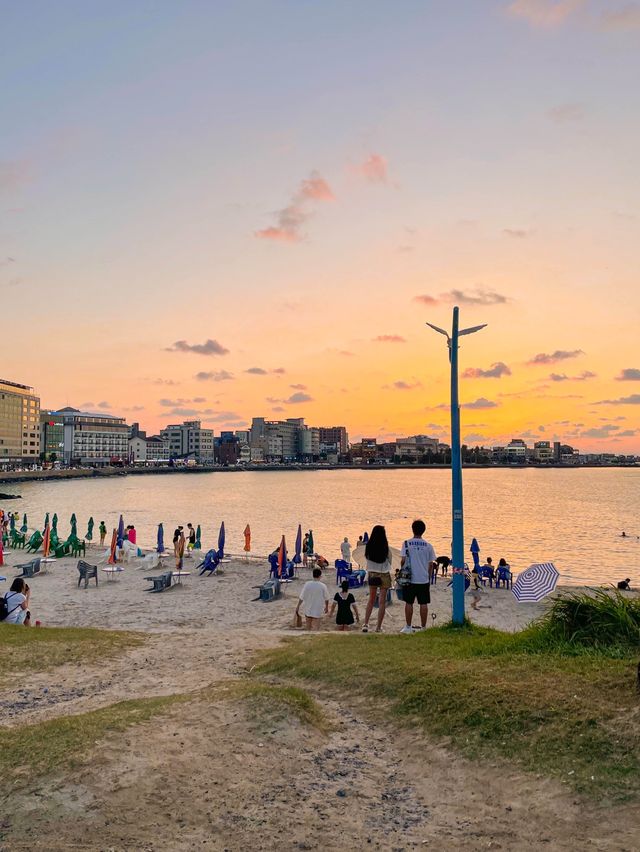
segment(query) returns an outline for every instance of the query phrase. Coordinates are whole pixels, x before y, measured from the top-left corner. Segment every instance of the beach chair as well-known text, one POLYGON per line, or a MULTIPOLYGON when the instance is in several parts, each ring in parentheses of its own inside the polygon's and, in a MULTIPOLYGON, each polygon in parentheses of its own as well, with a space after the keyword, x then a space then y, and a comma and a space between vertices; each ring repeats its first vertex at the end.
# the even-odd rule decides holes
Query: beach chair
POLYGON ((43 541, 42 535, 39 531, 35 531, 31 536, 25 546, 26 551, 34 553, 39 549, 43 541))
POLYGON ((85 556, 86 552, 86 542, 83 540, 75 540, 71 545, 71 556, 76 557, 81 556, 79 555, 85 556))
POLYGON ((98 573, 97 575, 98 568, 96 565, 92 565, 82 560, 79 560, 77 565, 78 573, 79 571, 78 588, 79 588, 82 581, 84 581, 84 588, 87 588, 90 579, 95 578, 96 588, 98 585, 98 573))
POLYGON ((287 581, 295 579, 296 567, 292 560, 287 560, 282 570, 282 574, 279 576, 278 555, 279 554, 275 553, 269 556, 268 559, 270 566, 270 577, 277 580, 283 581, 287 581))
POLYGON ((481 578, 483 585, 486 585, 487 579, 491 588, 493 584, 495 577, 494 570, 488 565, 484 565, 481 569, 482 573, 481 578))
POLYGON ((280 596, 281 592, 281 586, 278 579, 268 579, 259 589, 259 600, 266 601, 272 600, 280 596))
POLYGON ((511 588, 512 582, 512 574, 509 568, 504 566, 499 566, 497 570, 496 581, 496 589, 499 588, 501 583, 503 583, 504 587, 508 589, 511 588))
POLYGON ((220 558, 217 551, 214 548, 206 552, 203 562, 202 562, 197 566, 196 570, 200 570, 200 576, 203 576, 207 572, 209 575, 216 574, 220 563, 220 558))
POLYGON ((143 563, 142 567, 152 569, 158 566, 160 560, 159 555, 155 552, 147 554, 142 559, 143 563))
POLYGON ((16 530, 11 530, 10 535, 10 547, 13 549, 21 549, 25 547, 26 541, 25 534, 20 533, 16 530))
POLYGON ((155 592, 162 592, 171 587, 172 581, 172 572, 170 571, 160 575, 145 577, 146 580, 153 582, 153 587, 148 591, 155 592))
POLYGON ((340 585, 342 580, 347 580, 350 588, 358 588, 364 586, 364 578, 359 570, 353 570, 349 563, 341 559, 335 559, 336 575, 336 585, 340 585))
POLYGON ((33 558, 30 562, 14 566, 22 572, 19 576, 27 578, 33 578, 35 575, 40 573, 41 567, 40 568, 41 558, 33 558))

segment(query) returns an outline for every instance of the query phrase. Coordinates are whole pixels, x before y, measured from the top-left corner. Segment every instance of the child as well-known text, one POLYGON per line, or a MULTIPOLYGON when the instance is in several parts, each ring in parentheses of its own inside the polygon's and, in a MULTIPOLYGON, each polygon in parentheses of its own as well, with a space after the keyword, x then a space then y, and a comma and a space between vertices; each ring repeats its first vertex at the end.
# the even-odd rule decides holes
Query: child
POLYGON ((105 522, 101 521, 99 526, 100 542, 100 546, 104 546, 107 530, 105 522))
POLYGON ((335 594, 331 609, 330 615, 332 617, 337 606, 336 626, 338 630, 344 631, 354 624, 354 612, 355 614, 355 622, 360 623, 359 615, 354 596, 349 589, 349 584, 347 580, 343 580, 341 584, 341 591, 335 594))

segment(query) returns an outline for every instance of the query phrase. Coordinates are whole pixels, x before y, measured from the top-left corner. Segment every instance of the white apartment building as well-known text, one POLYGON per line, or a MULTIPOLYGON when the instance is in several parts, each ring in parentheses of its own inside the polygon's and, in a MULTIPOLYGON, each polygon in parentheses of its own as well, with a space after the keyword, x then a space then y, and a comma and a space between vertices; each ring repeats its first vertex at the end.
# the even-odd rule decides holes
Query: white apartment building
POLYGON ((31 387, 5 380, 0 379, 0 462, 38 462, 40 453, 40 400, 31 387))
POLYGON ((202 428, 201 421, 185 421, 183 424, 170 425, 161 430, 159 438, 169 443, 169 458, 183 458, 191 456, 201 463, 214 463, 214 433, 212 429, 202 428))
POLYGON ((132 463, 155 463, 168 462, 170 457, 169 442, 158 436, 152 436, 148 438, 143 434, 139 434, 129 438, 129 458, 132 463))
POLYGON ((129 428, 123 418, 104 413, 82 412, 69 406, 58 410, 57 414, 64 416, 64 461, 68 464, 104 465, 113 462, 127 462, 129 455, 129 428))

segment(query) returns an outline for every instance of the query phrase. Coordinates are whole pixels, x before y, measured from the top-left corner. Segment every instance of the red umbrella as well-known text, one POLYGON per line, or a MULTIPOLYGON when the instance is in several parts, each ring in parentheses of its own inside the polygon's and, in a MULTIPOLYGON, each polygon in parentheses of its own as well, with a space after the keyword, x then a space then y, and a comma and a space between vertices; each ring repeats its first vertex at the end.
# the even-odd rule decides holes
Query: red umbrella
POLYGON ((250 552, 251 548, 251 532, 249 524, 247 524, 244 531, 244 539, 245 537, 244 549, 245 553, 250 552))
POLYGON ((285 567, 286 559, 286 548, 285 537, 283 534, 278 554, 278 576, 281 578, 285 567))
POLYGON ((2 540, 2 533, 0 529, 0 566, 4 565, 3 545, 2 540))
POLYGON ((118 533, 116 528, 114 528, 113 531, 111 544, 110 549, 110 553, 108 561, 108 564, 116 564, 117 562, 116 554, 117 546, 118 533))
POLYGON ((43 546, 43 554, 45 558, 49 556, 50 550, 50 529, 49 524, 47 524, 44 531, 43 546))

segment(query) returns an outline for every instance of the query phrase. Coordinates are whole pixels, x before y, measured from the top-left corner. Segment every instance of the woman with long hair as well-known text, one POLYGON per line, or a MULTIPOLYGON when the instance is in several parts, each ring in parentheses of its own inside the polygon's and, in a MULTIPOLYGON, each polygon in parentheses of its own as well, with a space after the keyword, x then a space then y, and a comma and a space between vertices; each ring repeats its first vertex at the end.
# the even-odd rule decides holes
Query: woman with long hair
POLYGON ((377 595, 379 591, 379 607, 377 619, 376 633, 382 632, 382 624, 385 614, 387 598, 387 590, 391 588, 391 556, 386 533, 384 526, 377 525, 372 528, 370 537, 365 548, 365 557, 369 586, 369 597, 366 608, 364 625, 362 629, 366 634, 369 630, 369 622, 377 595))

